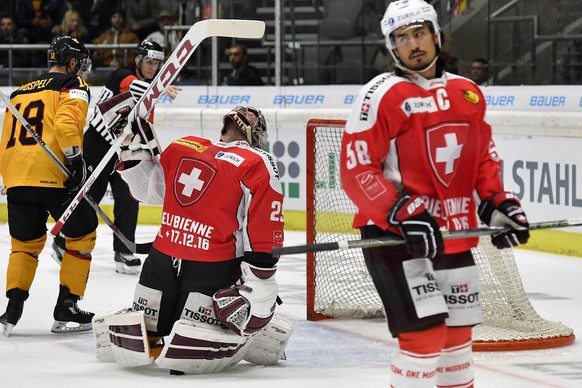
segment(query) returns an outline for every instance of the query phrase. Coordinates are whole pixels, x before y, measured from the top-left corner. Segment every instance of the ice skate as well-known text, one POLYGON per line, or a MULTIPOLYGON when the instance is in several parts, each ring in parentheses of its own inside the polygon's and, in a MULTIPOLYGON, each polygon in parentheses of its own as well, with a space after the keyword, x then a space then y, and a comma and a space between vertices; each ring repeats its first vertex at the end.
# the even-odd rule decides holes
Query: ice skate
POLYGON ((28 292, 27 292, 17 288, 8 291, 7 295, 9 299, 7 305, 6 312, 0 316, 0 324, 2 324, 3 334, 8 337, 11 333, 12 329, 17 323, 20 319, 22 315, 24 302, 28 297, 28 292))
POLYGON ((0 322, 3 326, 3 335, 8 337, 11 333, 12 329, 17 323, 21 317, 23 311, 23 307, 24 301, 18 301, 13 299, 9 299, 8 305, 5 313, 0 316, 0 322))
POLYGON ((141 269, 141 260, 133 255, 129 253, 115 252, 114 260, 116 265, 115 272, 123 274, 131 274, 129 275, 139 274, 141 269))
POLYGON ((62 333, 83 332, 92 330, 92 320, 94 313, 84 311, 79 308, 77 304, 80 297, 71 293, 67 287, 61 285, 58 299, 53 314, 55 321, 51 329, 51 332, 56 333, 62 333))

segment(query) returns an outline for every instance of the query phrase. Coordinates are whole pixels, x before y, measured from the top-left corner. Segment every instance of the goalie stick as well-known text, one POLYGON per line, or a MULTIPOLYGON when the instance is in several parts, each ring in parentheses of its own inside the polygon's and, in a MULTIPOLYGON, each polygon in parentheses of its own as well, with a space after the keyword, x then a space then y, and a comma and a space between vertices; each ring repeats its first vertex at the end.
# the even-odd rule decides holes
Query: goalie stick
MULTIPOLYGON (((16 119, 20 122, 27 131, 42 148, 67 177, 70 177, 70 172, 66 167, 42 139, 39 134, 35 131, 29 123, 12 104, 8 98, 0 91, 0 97, 16 119)), ((149 253, 152 243, 137 244, 131 241, 115 226, 113 222, 91 197, 87 193, 86 197, 89 204, 111 229, 116 236, 123 242, 132 253, 138 253, 145 254, 149 253)))
MULTIPOLYGON (((399 238, 385 237, 380 238, 355 240, 342 240, 334 242, 302 245, 283 247, 276 247, 272 249, 272 255, 277 256, 313 252, 339 250, 347 249, 370 248, 399 245, 405 244, 405 240, 399 238)), ((454 231, 441 231, 443 239, 453 239, 475 237, 494 234, 505 231, 510 229, 501 227, 482 227, 478 228, 454 231)), ((582 225, 582 219, 564 219, 566 220, 549 221, 530 224, 530 230, 536 230, 556 228, 561 228, 582 225)))
MULTIPOLYGON (((195 23, 187 32, 158 73, 148 88, 130 112, 128 118, 128 122, 121 133, 79 191, 63 214, 50 231, 51 235, 56 236, 73 211, 83 199, 99 174, 103 171, 112 157, 116 153, 127 136, 132 135, 131 123, 138 117, 147 118, 165 89, 171 84, 201 42, 206 38, 214 36, 238 38, 257 39, 264 35, 265 25, 264 21, 248 20, 218 19, 207 19, 195 23)), ((162 150, 153 130, 151 134, 141 134, 145 142, 153 135, 155 142, 155 146, 158 150, 162 150)), ((156 155, 155 150, 152 154, 156 155)))

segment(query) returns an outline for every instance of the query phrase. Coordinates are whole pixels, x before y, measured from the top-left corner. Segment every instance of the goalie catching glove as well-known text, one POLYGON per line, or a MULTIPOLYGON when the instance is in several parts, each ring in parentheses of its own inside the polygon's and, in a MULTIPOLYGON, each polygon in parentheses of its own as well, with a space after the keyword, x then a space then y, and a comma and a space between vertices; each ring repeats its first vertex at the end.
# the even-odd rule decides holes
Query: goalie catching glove
POLYGON ((442 236, 438 225, 434 219, 426 209, 422 197, 403 194, 396 202, 390 210, 388 216, 388 220, 389 224, 398 228, 406 241, 407 250, 413 259, 422 258, 427 258, 433 260, 437 259, 444 254, 444 246, 442 236))
POLYGON ((128 116, 135 105, 135 100, 131 92, 128 91, 111 97, 99 104, 97 106, 103 117, 103 121, 112 138, 116 138, 121 134, 128 123, 128 116))
POLYGON ((243 261, 241 265, 242 273, 241 277, 242 285, 237 285, 220 290, 213 295, 213 310, 220 322, 238 335, 251 335, 257 332, 267 325, 272 318, 274 313, 278 291, 278 286, 275 279, 276 267, 270 268, 260 268, 243 261))
POLYGON ((491 199, 482 202, 479 207, 478 212, 480 218, 483 222, 492 227, 501 227, 510 228, 507 231, 492 235, 491 239, 494 246, 499 249, 508 248, 526 243, 529 238, 529 224, 520 202, 512 193, 504 192, 493 195, 491 199))

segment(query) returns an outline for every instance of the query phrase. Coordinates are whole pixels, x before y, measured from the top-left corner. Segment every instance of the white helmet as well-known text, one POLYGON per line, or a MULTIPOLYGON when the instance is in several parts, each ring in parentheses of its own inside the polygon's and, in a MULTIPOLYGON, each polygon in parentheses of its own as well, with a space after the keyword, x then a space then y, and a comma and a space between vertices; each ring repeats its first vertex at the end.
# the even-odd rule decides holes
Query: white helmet
POLYGON ((438 21, 438 16, 433 6, 422 0, 398 0, 390 3, 387 8, 381 23, 381 28, 382 32, 385 36, 386 46, 398 65, 400 62, 393 52, 396 47, 392 36, 393 32, 402 27, 415 23, 429 22, 438 38, 438 48, 440 52, 441 46, 440 27, 438 21))

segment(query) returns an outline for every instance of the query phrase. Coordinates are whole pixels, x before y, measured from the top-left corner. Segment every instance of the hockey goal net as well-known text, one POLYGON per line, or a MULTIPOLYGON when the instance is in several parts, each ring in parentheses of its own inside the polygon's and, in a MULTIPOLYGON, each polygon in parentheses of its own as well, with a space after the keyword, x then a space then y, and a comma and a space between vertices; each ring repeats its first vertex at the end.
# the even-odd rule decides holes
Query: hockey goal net
MULTIPOLYGON (((474 349, 482 351, 489 350, 518 350, 547 348, 570 345, 574 340, 573 330, 565 325, 544 319, 534 310, 524 290, 512 249, 498 250, 492 245, 489 237, 484 237, 473 251, 479 268, 484 323, 474 328, 474 349)), ((339 168, 339 156, 345 120, 327 120, 311 119, 307 125, 306 143, 307 157, 307 244, 334 242, 340 240, 356 240, 361 238, 359 231, 352 229, 351 224, 355 208, 342 189, 339 168)), ((312 253, 307 253, 307 315, 310 320, 334 318, 368 318, 384 316, 383 308, 367 270, 360 248, 312 253)))

